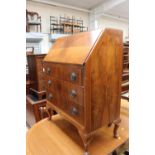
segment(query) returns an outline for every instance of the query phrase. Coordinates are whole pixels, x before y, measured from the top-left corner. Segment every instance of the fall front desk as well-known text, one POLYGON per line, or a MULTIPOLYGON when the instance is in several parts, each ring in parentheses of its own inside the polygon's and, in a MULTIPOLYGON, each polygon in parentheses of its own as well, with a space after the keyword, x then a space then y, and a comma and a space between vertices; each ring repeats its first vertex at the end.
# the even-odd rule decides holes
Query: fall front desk
POLYGON ((122 39, 122 31, 118 30, 110 29, 106 29, 104 30, 100 30, 88 32, 80 33, 72 36, 60 38, 58 39, 49 51, 49 53, 45 56, 43 65, 44 67, 44 71, 47 101, 46 109, 49 115, 49 120, 51 117, 51 111, 54 110, 61 114, 67 121, 76 127, 84 145, 84 152, 88 153, 88 147, 91 141, 95 141, 94 136, 96 131, 104 126, 109 126, 114 123, 113 137, 118 138, 118 133, 117 131, 121 120, 120 117, 120 109, 121 87, 122 65, 122 46, 123 48, 122 39))

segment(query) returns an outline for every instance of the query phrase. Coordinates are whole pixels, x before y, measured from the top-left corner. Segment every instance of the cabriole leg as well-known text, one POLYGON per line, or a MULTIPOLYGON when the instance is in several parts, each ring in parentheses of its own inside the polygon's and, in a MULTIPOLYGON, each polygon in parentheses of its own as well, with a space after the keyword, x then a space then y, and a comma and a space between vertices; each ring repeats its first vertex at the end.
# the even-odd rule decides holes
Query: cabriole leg
POLYGON ((53 117, 53 112, 52 108, 47 105, 46 106, 44 110, 48 115, 48 120, 51 120, 52 115, 53 117))
POLYGON ((114 128, 113 132, 114 138, 118 138, 119 137, 118 130, 119 127, 121 122, 121 119, 120 118, 113 122, 114 124, 114 128))
POLYGON ((43 118, 43 113, 47 113, 48 115, 48 120, 51 120, 51 118, 53 114, 53 110, 49 108, 45 107, 40 107, 41 117, 42 120, 43 118))

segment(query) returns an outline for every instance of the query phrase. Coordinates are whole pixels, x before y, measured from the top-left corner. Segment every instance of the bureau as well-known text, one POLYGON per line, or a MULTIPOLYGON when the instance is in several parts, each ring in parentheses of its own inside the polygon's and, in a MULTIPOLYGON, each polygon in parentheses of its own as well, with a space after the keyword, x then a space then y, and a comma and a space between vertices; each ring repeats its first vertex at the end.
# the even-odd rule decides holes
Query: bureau
POLYGON ((58 38, 44 59, 45 81, 47 99, 47 103, 46 107, 49 115, 49 119, 51 119, 50 111, 55 110, 76 127, 83 141, 86 155, 88 151, 88 146, 91 141, 96 130, 102 127, 102 126, 111 125, 114 123, 114 127, 113 134, 116 139, 118 136, 118 129, 120 122, 120 109, 121 87, 122 65, 122 31, 113 29, 107 29, 103 30, 100 30, 88 32, 85 32, 66 37, 58 38))
POLYGON ((27 55, 28 68, 29 72, 29 79, 31 83, 30 93, 36 95, 39 99, 43 99, 43 98, 45 95, 46 94, 45 89, 45 83, 43 71, 43 60, 46 54, 29 54, 31 55, 27 55))

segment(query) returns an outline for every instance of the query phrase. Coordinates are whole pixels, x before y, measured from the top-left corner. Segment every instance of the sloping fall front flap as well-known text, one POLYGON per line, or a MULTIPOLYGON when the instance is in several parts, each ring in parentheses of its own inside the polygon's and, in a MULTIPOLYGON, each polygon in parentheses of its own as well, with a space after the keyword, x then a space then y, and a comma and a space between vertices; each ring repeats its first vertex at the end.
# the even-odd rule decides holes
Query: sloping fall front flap
POLYGON ((75 64, 79 65, 83 65, 86 59, 89 54, 95 43, 98 39, 101 34, 102 31, 100 30, 96 30, 98 31, 85 32, 76 34, 71 36, 65 37, 60 38, 56 40, 56 41, 51 48, 48 53, 44 60, 45 61, 58 63, 75 64))

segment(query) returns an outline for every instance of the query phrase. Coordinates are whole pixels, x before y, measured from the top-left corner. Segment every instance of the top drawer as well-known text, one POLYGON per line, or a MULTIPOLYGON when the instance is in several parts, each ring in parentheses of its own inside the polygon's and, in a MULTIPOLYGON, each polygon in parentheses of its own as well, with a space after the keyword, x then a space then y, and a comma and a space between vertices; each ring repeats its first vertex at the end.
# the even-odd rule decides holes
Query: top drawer
POLYGON ((45 75, 53 77, 57 79, 66 81, 79 85, 83 85, 83 66, 81 67, 82 66, 77 66, 65 64, 56 64, 48 62, 45 62, 44 65, 44 69, 45 75))

